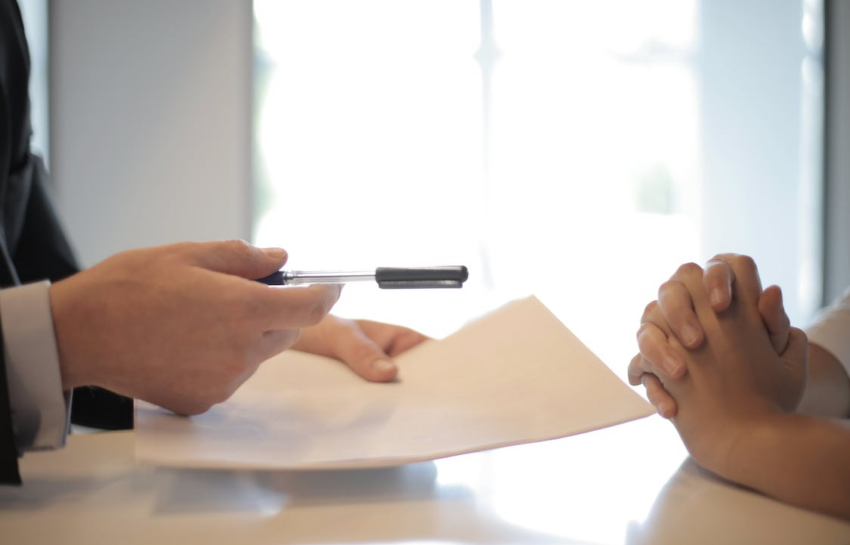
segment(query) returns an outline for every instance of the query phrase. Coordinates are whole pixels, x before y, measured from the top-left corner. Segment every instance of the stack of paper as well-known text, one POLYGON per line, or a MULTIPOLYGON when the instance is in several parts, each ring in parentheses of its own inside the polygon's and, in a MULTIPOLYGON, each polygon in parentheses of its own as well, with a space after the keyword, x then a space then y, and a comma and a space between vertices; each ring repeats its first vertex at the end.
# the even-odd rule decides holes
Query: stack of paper
POLYGON ((136 403, 136 451, 138 460, 159 465, 188 467, 290 469, 364 467, 403 464, 510 445, 559 438, 651 415, 654 409, 624 383, 534 297, 512 303, 468 325, 443 340, 427 342, 396 358, 400 371, 398 382, 387 384, 367 383, 336 361, 290 350, 268 361, 231 399, 200 416, 185 418, 143 402, 136 403))

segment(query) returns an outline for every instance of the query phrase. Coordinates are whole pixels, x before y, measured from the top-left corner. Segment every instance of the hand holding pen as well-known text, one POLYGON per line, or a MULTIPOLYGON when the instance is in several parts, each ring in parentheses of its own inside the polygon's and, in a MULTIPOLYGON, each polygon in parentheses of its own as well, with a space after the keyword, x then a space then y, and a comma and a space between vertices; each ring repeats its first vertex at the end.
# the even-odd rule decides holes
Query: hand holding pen
POLYGON ((380 267, 373 271, 278 271, 257 281, 273 286, 311 284, 338 284, 362 281, 376 281, 379 287, 383 289, 415 289, 460 288, 468 278, 468 269, 464 266, 440 266, 438 267, 412 268, 402 268, 380 267))
MULTIPOLYGON (((306 273, 269 273, 285 265, 287 253, 279 248, 261 249, 239 240, 193 243, 181 243, 125 251, 49 286, 48 292, 63 391, 80 386, 97 386, 186 415, 199 414, 230 397, 266 360, 297 343, 299 349, 340 360, 361 377, 374 381, 392 381, 397 371, 391 358, 426 339, 422 334, 400 326, 362 320, 346 320, 327 315, 339 296, 339 288, 319 285, 297 290, 271 290, 252 280, 261 277, 268 283, 322 282, 306 273)), ((436 271, 397 273, 380 270, 355 276, 362 279, 373 278, 385 287, 460 287, 467 275, 464 267, 436 271)), ((345 282, 350 280, 348 272, 323 281, 345 282)))

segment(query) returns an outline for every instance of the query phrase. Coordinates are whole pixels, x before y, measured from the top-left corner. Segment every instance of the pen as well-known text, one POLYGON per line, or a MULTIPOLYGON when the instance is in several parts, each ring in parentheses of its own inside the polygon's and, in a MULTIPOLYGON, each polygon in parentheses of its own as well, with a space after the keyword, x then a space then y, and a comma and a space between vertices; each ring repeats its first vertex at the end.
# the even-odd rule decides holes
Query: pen
POLYGON ((274 286, 308 284, 333 284, 363 281, 376 281, 379 287, 385 289, 461 288, 463 283, 468 279, 468 269, 464 266, 442 266, 438 267, 408 268, 379 267, 374 271, 278 271, 256 281, 274 286))

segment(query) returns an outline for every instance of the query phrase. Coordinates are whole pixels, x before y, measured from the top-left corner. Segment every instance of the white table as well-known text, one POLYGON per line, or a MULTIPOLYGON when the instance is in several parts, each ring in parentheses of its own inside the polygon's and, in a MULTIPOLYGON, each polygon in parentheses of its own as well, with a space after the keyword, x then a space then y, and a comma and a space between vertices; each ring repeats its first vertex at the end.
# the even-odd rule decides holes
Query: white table
POLYGON ((0 487, 0 543, 52 544, 133 543, 274 544, 410 543, 423 544, 488 543, 701 544, 850 544, 850 523, 793 508, 719 480, 696 466, 687 456, 672 426, 655 416, 647 419, 579 436, 389 469, 299 472, 179 470, 139 466, 134 461, 132 431, 72 436, 63 451, 28 455, 22 460, 23 488, 0 487))

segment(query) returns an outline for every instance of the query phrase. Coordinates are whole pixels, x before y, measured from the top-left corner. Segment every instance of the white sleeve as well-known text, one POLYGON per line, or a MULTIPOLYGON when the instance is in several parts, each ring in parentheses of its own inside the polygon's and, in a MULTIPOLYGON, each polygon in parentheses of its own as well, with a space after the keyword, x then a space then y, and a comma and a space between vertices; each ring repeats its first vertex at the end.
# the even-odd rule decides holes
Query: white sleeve
POLYGON ((806 331, 810 343, 817 344, 831 353, 841 362, 850 377, 850 286, 839 299, 819 312, 813 323, 806 331))
POLYGON ((16 445, 19 452, 52 449, 64 447, 70 424, 70 392, 63 392, 59 362, 49 297, 49 281, 36 283, 0 290, 0 322, 2 329, 8 387, 16 445))

